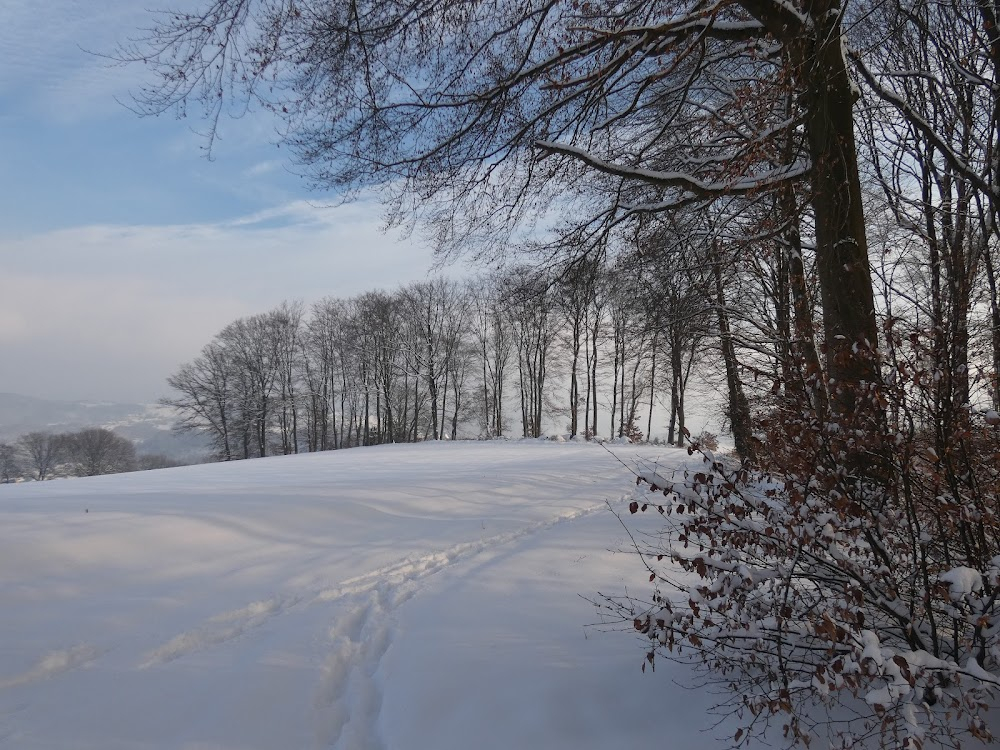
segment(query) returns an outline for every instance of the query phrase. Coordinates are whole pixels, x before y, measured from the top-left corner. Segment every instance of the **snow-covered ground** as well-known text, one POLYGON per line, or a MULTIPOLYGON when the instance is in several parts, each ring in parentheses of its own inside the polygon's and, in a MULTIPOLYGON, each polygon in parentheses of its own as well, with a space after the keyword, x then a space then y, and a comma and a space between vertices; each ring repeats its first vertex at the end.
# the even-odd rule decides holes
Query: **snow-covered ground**
MULTIPOLYGON (((644 647, 635 634, 585 626, 599 619, 585 596, 643 588, 645 575, 634 556, 617 552, 628 541, 606 501, 620 509, 633 481, 627 469, 599 445, 531 443, 436 443, 372 448, 112 476, 0 487, 0 748, 157 748, 210 749, 383 748, 405 750, 668 747, 680 750, 717 746, 734 732, 705 713, 714 696, 686 689, 694 677, 687 668, 666 662, 640 673, 644 647)), ((611 445, 624 461, 657 457, 669 467, 687 456, 675 449, 611 445)))

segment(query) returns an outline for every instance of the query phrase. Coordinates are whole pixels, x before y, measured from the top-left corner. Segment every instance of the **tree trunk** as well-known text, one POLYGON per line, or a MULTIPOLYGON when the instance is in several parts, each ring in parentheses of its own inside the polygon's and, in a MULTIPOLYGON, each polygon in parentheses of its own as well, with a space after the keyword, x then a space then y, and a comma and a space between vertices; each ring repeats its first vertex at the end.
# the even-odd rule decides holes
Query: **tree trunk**
POLYGON ((682 392, 683 382, 682 377, 683 367, 682 350, 680 337, 676 336, 671 349, 671 369, 672 377, 671 400, 671 421, 668 441, 678 446, 684 446, 684 421, 682 403, 682 392))
MULTIPOLYGON (((790 354, 796 363, 801 363, 802 371, 791 376, 797 381, 801 377, 803 386, 812 398, 812 406, 821 423, 825 422, 828 410, 825 384, 822 377, 822 371, 815 343, 815 330, 811 303, 806 282, 799 225, 799 217, 791 187, 787 187, 782 198, 782 212, 789 222, 784 238, 786 245, 788 281, 792 304, 792 320, 794 332, 790 354)), ((792 386, 799 390, 799 382, 792 386)))
POLYGON ((648 415, 646 437, 647 441, 651 441, 651 434, 655 396, 656 362, 658 343, 658 332, 654 334, 652 344, 652 356, 650 370, 649 411, 648 415))
POLYGON ((991 337, 992 363, 993 369, 990 383, 992 395, 993 409, 1000 412, 1000 300, 998 296, 997 274, 992 253, 991 253, 987 244, 985 255, 985 269, 990 293, 991 337))
POLYGON ((862 394, 866 387, 878 380, 877 351, 878 336, 854 132, 853 108, 855 95, 843 55, 840 0, 821 0, 809 8, 816 27, 808 39, 792 43, 798 52, 796 63, 800 71, 800 81, 806 112, 806 131, 812 167, 810 172, 815 223, 817 268, 823 311, 826 362, 836 416, 871 425, 878 423, 881 411, 875 400, 862 394))
POLYGON ((573 348, 571 365, 570 388, 570 402, 571 416, 570 429, 571 437, 575 437, 578 432, 578 407, 579 397, 578 368, 580 347, 579 328, 579 322, 574 320, 573 327, 573 335, 572 344, 573 348))
POLYGON ((752 426, 748 400, 743 390, 738 371, 738 367, 726 305, 726 300, 721 271, 721 266, 718 262, 713 265, 718 311, 718 321, 723 358, 726 370, 729 406, 728 410, 736 451, 743 460, 753 461, 756 457, 752 441, 752 426))

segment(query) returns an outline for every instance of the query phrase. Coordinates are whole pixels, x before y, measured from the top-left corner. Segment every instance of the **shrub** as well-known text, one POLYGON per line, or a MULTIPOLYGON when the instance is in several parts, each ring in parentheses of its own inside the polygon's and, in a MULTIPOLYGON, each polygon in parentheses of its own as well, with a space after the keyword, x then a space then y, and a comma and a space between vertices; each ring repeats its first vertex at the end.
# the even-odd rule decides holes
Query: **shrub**
POLYGON ((633 417, 623 428, 621 435, 629 439, 630 442, 635 443, 639 443, 643 442, 644 434, 637 426, 633 417))
POLYGON ((719 447, 718 438, 717 434, 703 429, 693 440, 694 445, 701 449, 711 451, 717 451, 719 447))
POLYGON ((927 391, 941 381, 919 356, 916 341, 909 360, 897 359, 893 376, 864 395, 884 407, 882 421, 820 416, 806 393, 787 400, 779 437, 767 441, 766 469, 723 462, 706 449, 681 478, 667 478, 651 470, 640 472, 632 514, 657 510, 668 523, 636 545, 655 585, 649 599, 611 599, 618 612, 650 639, 649 664, 659 655, 689 654, 727 682, 739 702, 732 708, 744 718, 738 739, 783 714, 785 737, 807 744, 819 732, 837 736, 846 747, 888 743, 917 749, 932 740, 953 744, 963 735, 989 740, 986 709, 1000 681, 1000 438, 984 418, 927 391))

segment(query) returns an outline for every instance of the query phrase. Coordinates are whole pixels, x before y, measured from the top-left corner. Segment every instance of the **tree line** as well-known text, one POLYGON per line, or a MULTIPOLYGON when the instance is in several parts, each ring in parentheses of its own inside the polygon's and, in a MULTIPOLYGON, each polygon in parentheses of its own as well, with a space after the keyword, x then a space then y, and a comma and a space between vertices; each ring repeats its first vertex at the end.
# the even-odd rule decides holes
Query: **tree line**
MULTIPOLYGON (((193 361, 183 364, 167 381, 174 394, 161 401, 178 411, 177 429, 201 432, 212 439, 218 459, 229 460, 398 442, 465 437, 542 436, 546 425, 558 424, 569 437, 641 438, 662 426, 653 420, 661 402, 668 442, 683 444, 686 435, 684 400, 693 365, 713 329, 710 301, 702 296, 704 279, 693 273, 677 284, 660 278, 660 286, 672 290, 675 308, 664 307, 661 295, 624 279, 637 273, 634 263, 580 263, 542 270, 522 267, 461 281, 441 277, 406 285, 392 292, 371 291, 349 299, 328 298, 311 305, 285 302, 271 311, 238 319, 221 330, 193 361), (664 326, 648 324, 651 315, 664 322, 664 326)), ((651 278, 668 270, 647 268, 651 278)))
POLYGON ((47 431, 34 431, 22 435, 14 442, 0 442, 0 484, 25 478, 41 481, 58 476, 94 476, 173 466, 178 464, 162 456, 138 454, 134 443, 106 428, 88 428, 77 431, 55 433, 47 431))

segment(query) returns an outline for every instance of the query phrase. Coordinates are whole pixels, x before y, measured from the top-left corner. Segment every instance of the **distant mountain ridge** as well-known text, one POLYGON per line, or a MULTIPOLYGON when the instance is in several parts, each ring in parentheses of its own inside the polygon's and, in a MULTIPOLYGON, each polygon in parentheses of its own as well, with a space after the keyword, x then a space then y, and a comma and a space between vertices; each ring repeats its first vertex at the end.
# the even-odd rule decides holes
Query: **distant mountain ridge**
POLYGON ((197 435, 175 433, 172 429, 176 416, 171 408, 155 404, 50 400, 10 393, 0 393, 0 441, 9 442, 30 431, 68 432, 90 427, 105 427, 135 442, 139 453, 160 454, 179 460, 197 460, 207 453, 208 445, 205 439, 197 435))

